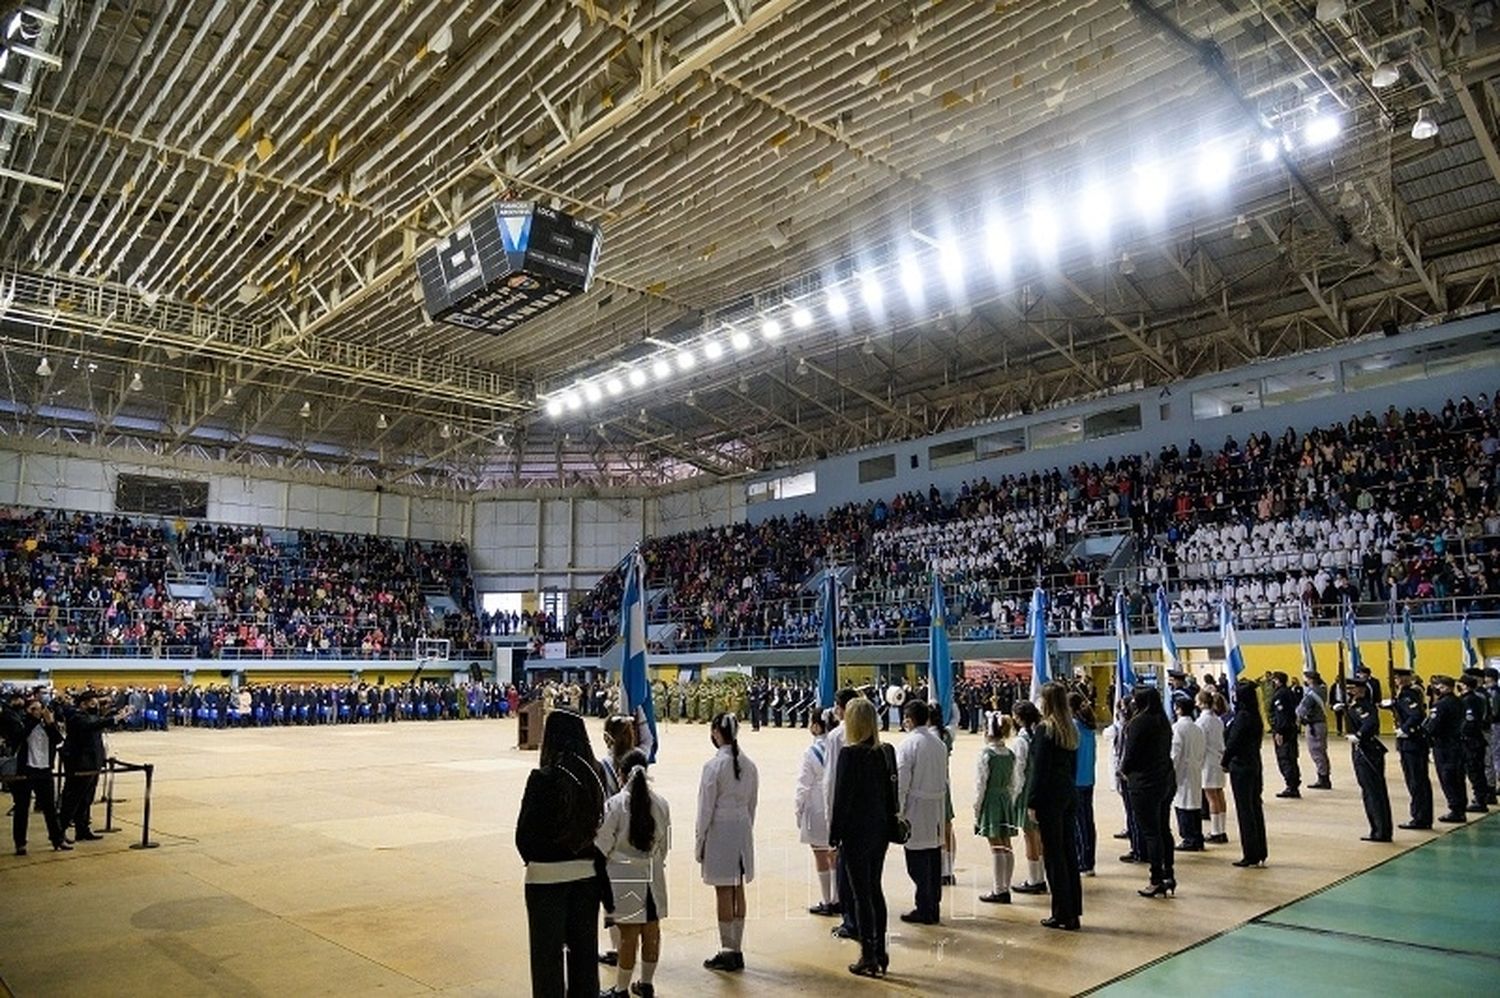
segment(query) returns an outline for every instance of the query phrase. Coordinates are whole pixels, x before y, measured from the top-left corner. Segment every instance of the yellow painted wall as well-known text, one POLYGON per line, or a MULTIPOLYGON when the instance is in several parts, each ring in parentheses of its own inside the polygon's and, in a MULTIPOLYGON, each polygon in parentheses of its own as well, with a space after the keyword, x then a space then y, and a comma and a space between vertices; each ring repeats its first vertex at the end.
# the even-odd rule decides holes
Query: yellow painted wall
POLYGON ((652 680, 661 680, 669 684, 674 684, 678 682, 680 673, 679 667, 675 666, 653 666, 648 669, 652 680))

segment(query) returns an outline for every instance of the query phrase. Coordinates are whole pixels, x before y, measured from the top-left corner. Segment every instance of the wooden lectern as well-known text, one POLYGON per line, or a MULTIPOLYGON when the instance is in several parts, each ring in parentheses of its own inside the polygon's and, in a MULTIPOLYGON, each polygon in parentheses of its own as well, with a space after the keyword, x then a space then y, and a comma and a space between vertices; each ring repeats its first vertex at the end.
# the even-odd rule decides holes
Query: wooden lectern
POLYGON ((543 704, 538 700, 520 706, 518 710, 518 748, 522 750, 539 750, 542 737, 544 718, 543 704))

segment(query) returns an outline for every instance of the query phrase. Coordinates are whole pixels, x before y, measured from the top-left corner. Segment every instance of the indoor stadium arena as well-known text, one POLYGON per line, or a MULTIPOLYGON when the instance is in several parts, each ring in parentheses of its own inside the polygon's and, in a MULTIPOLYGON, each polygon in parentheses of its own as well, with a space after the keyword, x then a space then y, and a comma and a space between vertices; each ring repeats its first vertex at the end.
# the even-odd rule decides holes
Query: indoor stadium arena
POLYGON ((1500 3, 1464 0, 0 0, 0 797, 11 837, 0 851, 0 996, 484 996, 1483 995, 1500 974, 1500 351, 1500 3))

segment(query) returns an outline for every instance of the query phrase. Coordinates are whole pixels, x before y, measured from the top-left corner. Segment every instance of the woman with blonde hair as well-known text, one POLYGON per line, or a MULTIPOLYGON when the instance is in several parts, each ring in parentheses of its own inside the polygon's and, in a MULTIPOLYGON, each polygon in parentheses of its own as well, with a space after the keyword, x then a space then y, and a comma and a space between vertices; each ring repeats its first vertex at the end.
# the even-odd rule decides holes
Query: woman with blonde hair
POLYGON ((1052 905, 1051 917, 1042 921, 1044 927, 1075 931, 1079 929, 1082 906, 1081 882, 1073 840, 1076 834, 1077 795, 1075 783, 1079 737, 1069 705, 1067 689, 1061 683, 1049 682, 1041 688, 1042 718, 1032 731, 1032 777, 1027 802, 1030 816, 1037 822, 1052 905))
POLYGON ((1012 733, 1012 720, 1002 712, 987 713, 985 722, 986 744, 979 754, 976 776, 975 813, 975 834, 985 837, 991 849, 993 870, 992 892, 980 896, 981 902, 1009 904, 1014 862, 1011 840, 1020 830, 1020 818, 1016 806, 1021 773, 1015 755, 1005 743, 1012 733))
POLYGON ((850 889, 843 902, 851 912, 862 951, 858 962, 849 966, 850 972, 860 976, 883 976, 889 964, 886 942, 887 908, 882 886, 883 865, 897 818, 897 767, 894 750, 879 741, 877 716, 873 704, 861 697, 850 702, 844 716, 845 737, 836 768, 834 802, 830 817, 830 844, 840 850, 850 889))

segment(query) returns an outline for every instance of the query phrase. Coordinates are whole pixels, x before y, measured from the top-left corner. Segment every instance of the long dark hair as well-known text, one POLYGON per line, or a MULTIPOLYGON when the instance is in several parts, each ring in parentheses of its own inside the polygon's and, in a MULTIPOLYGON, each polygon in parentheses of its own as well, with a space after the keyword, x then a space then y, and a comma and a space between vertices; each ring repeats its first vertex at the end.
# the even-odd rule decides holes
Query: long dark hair
POLYGON ((574 853, 583 851, 592 841, 602 820, 604 796, 603 778, 593 754, 582 716, 565 710, 555 710, 546 717, 538 767, 544 771, 551 770, 557 777, 560 810, 555 819, 558 841, 574 853))
POLYGON ((712 723, 712 730, 718 733, 723 744, 729 746, 732 751, 734 776, 737 780, 741 778, 740 751, 737 744, 738 718, 731 712, 722 712, 714 717, 712 723))
POLYGON ((626 753, 620 763, 623 774, 622 779, 624 787, 629 792, 630 820, 627 839, 633 847, 641 852, 650 852, 657 832, 646 775, 647 761, 645 754, 640 749, 633 749, 626 753))

